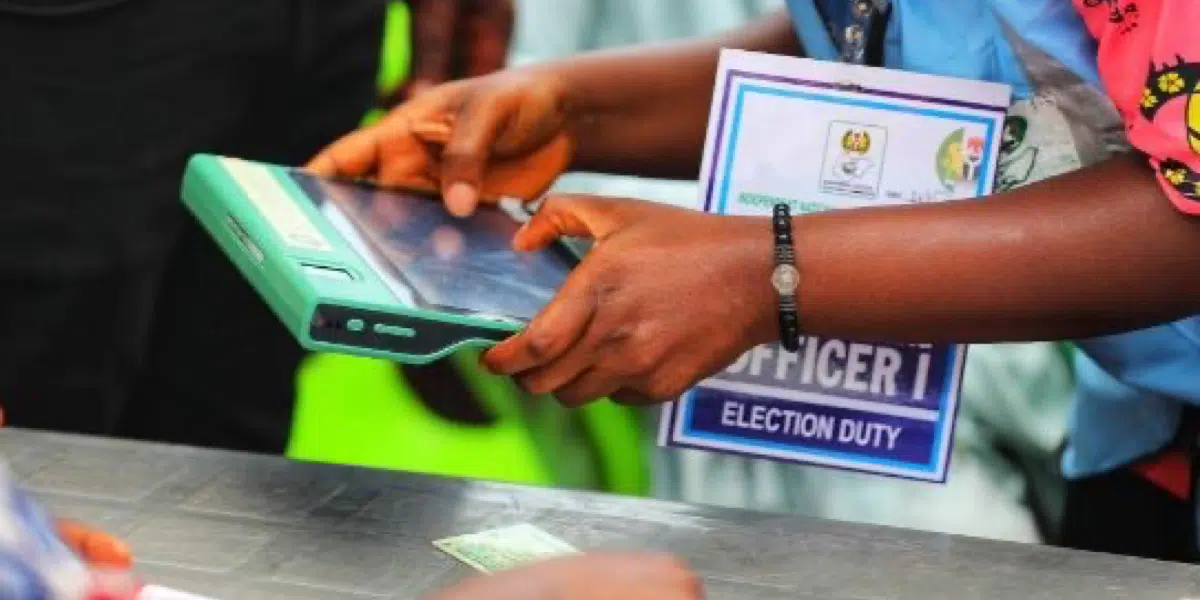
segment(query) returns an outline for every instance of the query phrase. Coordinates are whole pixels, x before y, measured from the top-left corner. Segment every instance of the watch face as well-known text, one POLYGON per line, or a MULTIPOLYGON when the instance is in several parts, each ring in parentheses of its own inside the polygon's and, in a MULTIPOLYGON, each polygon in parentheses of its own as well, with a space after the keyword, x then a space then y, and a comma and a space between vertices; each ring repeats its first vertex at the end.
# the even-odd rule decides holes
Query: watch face
POLYGON ((783 295, 792 295, 800 283, 800 275, 797 269, 791 265, 778 265, 772 273, 771 281, 777 292, 783 295))

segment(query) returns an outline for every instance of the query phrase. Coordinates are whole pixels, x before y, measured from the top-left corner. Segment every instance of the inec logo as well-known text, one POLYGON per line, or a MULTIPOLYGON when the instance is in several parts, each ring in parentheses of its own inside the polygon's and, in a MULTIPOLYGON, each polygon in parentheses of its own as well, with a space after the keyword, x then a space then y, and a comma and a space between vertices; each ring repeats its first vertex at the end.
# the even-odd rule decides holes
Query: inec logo
POLYGON ((836 121, 832 121, 827 137, 822 170, 821 188, 823 192, 872 199, 878 196, 887 137, 886 129, 874 125, 836 121))
POLYGON ((871 140, 870 133, 864 129, 855 129, 851 128, 846 130, 843 134, 841 142, 842 147, 848 154, 861 157, 866 155, 870 149, 871 145, 871 140))
POLYGON ((984 139, 976 135, 968 137, 964 128, 960 128, 948 135, 938 148, 935 167, 939 179, 949 192, 963 185, 974 185, 978 179, 984 151, 984 139))

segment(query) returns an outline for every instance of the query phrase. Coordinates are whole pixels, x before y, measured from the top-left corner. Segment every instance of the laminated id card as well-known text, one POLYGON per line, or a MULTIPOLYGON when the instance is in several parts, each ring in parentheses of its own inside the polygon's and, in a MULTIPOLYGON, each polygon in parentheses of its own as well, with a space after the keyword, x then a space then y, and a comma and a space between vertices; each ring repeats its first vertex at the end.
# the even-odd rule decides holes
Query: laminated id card
MULTIPOLYGON (((770 216, 776 203, 788 203, 793 214, 868 206, 897 205, 982 197, 991 193, 1010 95, 1009 86, 861 66, 726 50, 721 55, 707 135, 697 208, 717 215, 770 216)), ((875 343, 871 341, 803 336, 799 353, 785 352, 778 343, 755 348, 663 410, 659 439, 663 445, 730 453, 937 482, 946 480, 966 347, 954 345, 875 343)))
POLYGON ((484 207, 469 219, 451 217, 436 196, 382 189, 367 183, 320 178, 303 170, 213 155, 197 155, 190 161, 183 180, 183 202, 305 349, 386 358, 415 365, 435 360, 464 347, 493 345, 521 329, 552 297, 578 259, 565 245, 538 252, 517 252, 510 247, 512 239, 527 214, 520 206, 484 207))

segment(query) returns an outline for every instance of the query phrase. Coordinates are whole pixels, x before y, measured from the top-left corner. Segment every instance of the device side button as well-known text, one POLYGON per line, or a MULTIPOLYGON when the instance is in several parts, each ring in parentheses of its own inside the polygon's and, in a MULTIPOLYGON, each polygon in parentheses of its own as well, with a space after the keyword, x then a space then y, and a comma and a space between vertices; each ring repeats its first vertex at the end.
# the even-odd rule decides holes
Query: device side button
POLYGON ((382 324, 374 324, 373 330, 376 334, 399 337, 411 338, 416 336, 416 331, 413 329, 392 325, 382 324))

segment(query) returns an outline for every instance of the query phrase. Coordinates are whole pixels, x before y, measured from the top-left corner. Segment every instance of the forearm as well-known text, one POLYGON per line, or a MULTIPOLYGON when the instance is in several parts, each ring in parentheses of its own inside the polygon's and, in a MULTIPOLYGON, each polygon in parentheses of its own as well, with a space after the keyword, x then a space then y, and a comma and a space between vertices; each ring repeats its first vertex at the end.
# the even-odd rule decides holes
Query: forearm
MULTIPOLYGON (((1174 211, 1140 158, 1121 157, 1078 172, 983 200, 831 212, 795 218, 799 267, 803 275, 800 307, 805 330, 814 334, 873 340, 982 342, 1078 338, 1133 329, 1200 312, 1200 221, 1174 211)), ((776 335, 764 319, 758 341, 776 335)))
POLYGON ((799 54, 799 46, 785 12, 777 13, 720 37, 588 54, 542 66, 564 81, 568 90, 567 108, 576 148, 575 170, 673 178, 695 178, 699 167, 717 62, 720 48, 736 48, 781 54, 799 54))

